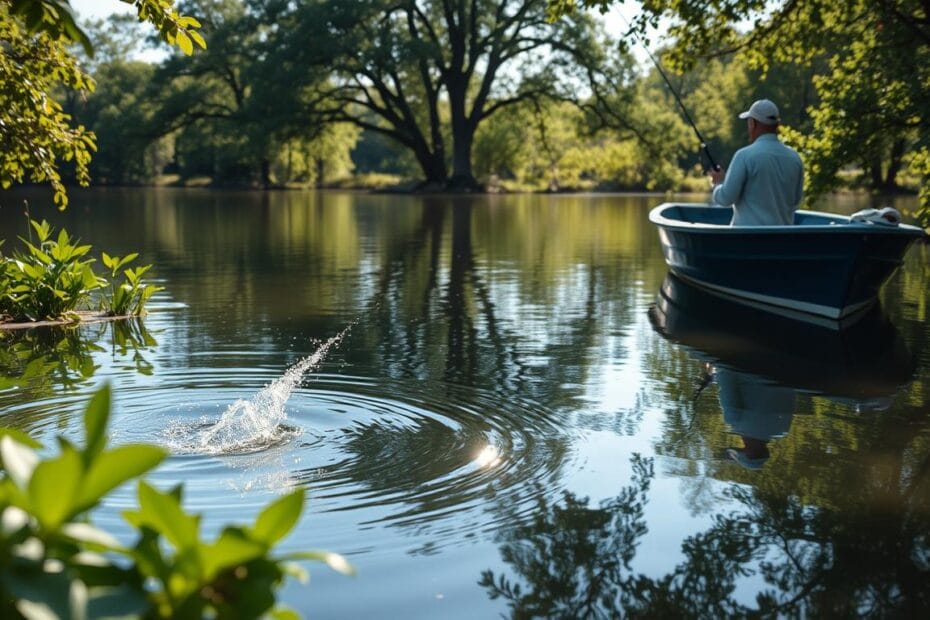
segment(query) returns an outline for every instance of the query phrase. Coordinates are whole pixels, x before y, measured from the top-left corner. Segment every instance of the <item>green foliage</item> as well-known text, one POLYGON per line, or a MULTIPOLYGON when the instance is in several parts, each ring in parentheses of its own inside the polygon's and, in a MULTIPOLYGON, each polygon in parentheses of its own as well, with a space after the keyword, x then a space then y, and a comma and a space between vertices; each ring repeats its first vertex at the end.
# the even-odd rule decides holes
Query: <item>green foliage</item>
MULTIPOLYGON (((146 81, 137 79, 144 71, 125 62, 111 62, 100 67, 100 73, 121 80, 102 98, 90 97, 87 107, 89 124, 113 135, 113 151, 129 150, 120 143, 133 132, 136 163, 146 143, 168 142, 173 148, 173 171, 186 179, 199 176, 210 178, 215 185, 260 186, 285 185, 292 182, 307 184, 347 174, 352 169, 348 154, 357 139, 357 129, 341 125, 323 125, 315 114, 312 86, 280 79, 279 62, 291 62, 271 55, 277 51, 264 41, 275 23, 260 12, 248 12, 240 0, 200 0, 184 5, 204 16, 203 31, 210 37, 210 48, 191 59, 170 57, 146 81), (135 127, 116 117, 116 127, 108 130, 111 113, 122 114, 121 100, 135 101, 138 120, 135 127), (123 88, 122 75, 134 76, 131 92, 123 88)), ((149 178, 163 170, 147 170, 149 178)))
MULTIPOLYGON (((873 190, 896 191, 898 174, 905 167, 919 180, 920 218, 930 225, 930 197, 926 162, 930 154, 930 126, 927 116, 930 105, 930 21, 926 2, 912 0, 831 2, 827 0, 766 2, 759 0, 658 0, 647 2, 629 29, 643 34, 663 20, 672 22, 667 34, 674 44, 667 58, 673 67, 691 67, 707 58, 735 53, 764 76, 770 71, 783 72, 785 67, 796 67, 806 83, 813 84, 816 96, 802 95, 803 103, 798 125, 787 136, 803 153, 808 174, 807 203, 840 184, 839 171, 851 165, 863 170, 864 184, 873 190)), ((549 0, 551 17, 571 12, 577 6, 608 8, 614 0, 549 0)))
MULTIPOLYGON (((0 143, 0 187, 5 188, 28 179, 37 183, 48 182, 54 190, 54 202, 63 210, 67 204, 67 194, 59 166, 61 162, 73 162, 76 181, 85 187, 90 180, 88 167, 95 144, 94 135, 82 125, 71 126, 71 115, 65 113, 59 100, 62 91, 80 96, 94 90, 95 83, 82 69, 67 48, 68 43, 80 43, 87 54, 92 54, 92 47, 86 33, 75 23, 68 0, 10 0, 0 3, 0 143)), ((186 54, 191 55, 194 44, 205 48, 205 41, 197 30, 201 26, 195 18, 177 13, 170 0, 123 0, 136 8, 139 19, 153 24, 168 43, 176 45, 186 54)))
POLYGON ((67 195, 58 165, 59 161, 73 162, 77 181, 83 186, 89 183, 88 165, 95 146, 93 134, 81 125, 71 127, 71 117, 64 112, 55 94, 60 88, 81 92, 94 90, 94 81, 82 71, 62 41, 46 33, 32 34, 10 13, 5 2, 0 4, 0 114, 0 187, 7 188, 28 179, 37 183, 48 182, 54 190, 54 201, 61 209, 67 205, 67 195))
POLYGON ((594 21, 578 15, 549 26, 544 19, 546 5, 543 0, 494 0, 443 2, 335 2, 277 4, 276 22, 280 25, 270 38, 269 70, 279 69, 281 81, 316 92, 316 106, 322 121, 345 121, 379 133, 402 145, 415 159, 428 185, 468 188, 473 186, 472 146, 479 127, 507 107, 537 99, 554 98, 574 99, 580 84, 597 81, 600 88, 623 83, 605 77, 612 65, 605 61, 604 44, 594 21))
POLYGON ((146 303, 153 294, 163 289, 146 282, 143 277, 152 265, 123 269, 139 255, 133 254, 122 257, 110 257, 107 253, 102 254, 103 263, 109 271, 109 279, 97 275, 92 267, 96 259, 86 257, 91 249, 91 245, 81 245, 63 229, 56 236, 48 221, 37 222, 30 219, 30 225, 36 236, 34 244, 31 239, 19 238, 26 250, 16 252, 9 258, 0 257, 0 314, 15 320, 54 320, 66 317, 86 303, 93 291, 109 286, 109 295, 104 295, 102 305, 109 314, 119 316, 143 314, 146 303), (124 279, 122 283, 116 282, 121 270, 124 279))
POLYGON ((6 267, 8 293, 0 303, 4 312, 15 319, 38 320, 60 318, 75 310, 80 304, 88 299, 91 292, 106 283, 96 276, 91 266, 94 260, 85 258, 92 246, 80 245, 63 230, 55 237, 48 221, 41 222, 29 221, 36 234, 36 243, 20 238, 27 251, 14 253, 13 257, 5 261, 6 267))
MULTIPOLYGON (((81 45, 88 54, 93 54, 93 45, 90 39, 74 20, 69 0, 9 0, 12 13, 21 19, 30 32, 44 34, 55 40, 61 39, 81 45)), ((182 14, 175 10, 173 0, 120 0, 124 3, 132 5, 136 10, 139 21, 146 21, 154 25, 164 40, 171 45, 176 45, 187 55, 192 55, 194 43, 202 49, 207 46, 202 36, 198 31, 200 24, 197 19, 182 14)))
POLYGON ((138 443, 108 448, 106 431, 110 412, 110 389, 104 388, 93 396, 84 415, 85 442, 82 448, 59 436, 59 452, 53 456, 40 457, 38 443, 20 430, 0 429, 0 458, 4 475, 0 482, 0 512, 4 525, 0 537, 0 612, 4 617, 55 618, 131 615, 155 618, 260 617, 268 613, 286 614, 293 613, 275 606, 275 593, 289 576, 304 580, 306 573, 296 560, 321 560, 340 572, 352 573, 352 569, 341 555, 325 552, 274 553, 274 546, 290 532, 299 519, 305 496, 301 489, 270 503, 250 526, 226 526, 214 540, 205 540, 199 532, 200 516, 184 511, 181 487, 162 492, 143 481, 138 482, 138 507, 123 514, 138 536, 128 547, 94 526, 88 514, 115 489, 155 468, 167 455, 161 448, 138 443))
POLYGON ((122 268, 138 258, 138 253, 133 253, 124 257, 110 256, 104 252, 101 258, 105 267, 110 270, 110 280, 109 297, 104 299, 103 304, 105 309, 110 315, 119 316, 143 314, 145 304, 153 294, 164 289, 144 281, 142 276, 152 267, 148 265, 122 270, 122 268), (118 286, 116 280, 121 269, 124 281, 118 286))
POLYGON ((92 67, 97 87, 94 92, 80 99, 73 99, 66 107, 76 121, 90 128, 96 137, 98 149, 90 164, 90 174, 96 184, 126 184, 150 182, 162 171, 173 155, 173 149, 167 138, 154 138, 150 121, 158 102, 152 83, 155 73, 154 65, 121 56, 129 42, 121 42, 123 34, 134 36, 136 41, 143 35, 135 24, 112 18, 107 22, 95 23, 88 31, 97 45, 97 50, 93 60, 86 60, 92 67))

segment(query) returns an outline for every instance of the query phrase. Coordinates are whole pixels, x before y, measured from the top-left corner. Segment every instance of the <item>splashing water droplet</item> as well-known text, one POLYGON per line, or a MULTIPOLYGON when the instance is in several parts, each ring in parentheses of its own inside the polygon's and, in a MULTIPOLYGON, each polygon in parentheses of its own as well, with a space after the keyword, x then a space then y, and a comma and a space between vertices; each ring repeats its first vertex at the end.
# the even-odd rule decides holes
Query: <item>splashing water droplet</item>
MULTIPOLYGON (((287 417, 285 406, 293 391, 299 384, 305 374, 318 368, 332 348, 338 346, 352 328, 350 324, 344 330, 321 344, 314 353, 288 368, 283 375, 266 386, 250 399, 239 399, 229 405, 219 420, 205 426, 199 425, 201 431, 194 437, 183 442, 171 441, 173 451, 183 453, 228 454, 253 452, 277 445, 299 434, 299 429, 286 424, 287 417)), ((181 434, 179 424, 167 431, 169 437, 177 438, 181 434)))

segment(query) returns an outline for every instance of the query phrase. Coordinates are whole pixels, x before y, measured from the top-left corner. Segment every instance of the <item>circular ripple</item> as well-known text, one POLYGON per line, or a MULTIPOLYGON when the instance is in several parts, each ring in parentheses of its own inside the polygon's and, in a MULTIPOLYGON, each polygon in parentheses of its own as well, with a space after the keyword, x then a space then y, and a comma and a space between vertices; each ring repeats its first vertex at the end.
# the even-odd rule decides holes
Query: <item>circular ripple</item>
MULTIPOLYGON (((172 453, 148 478, 159 488, 185 485, 185 507, 203 513, 206 532, 225 523, 249 521, 276 494, 301 486, 308 490, 307 514, 324 538, 315 544, 350 550, 364 529, 384 526, 408 533, 385 543, 387 549, 426 537, 432 547, 463 542, 478 532, 496 530, 500 524, 521 521, 537 508, 540 497, 560 493, 562 469, 570 462, 574 439, 561 426, 555 413, 538 404, 509 394, 444 383, 409 383, 331 374, 309 375, 291 395, 285 407, 287 417, 270 438, 230 445, 221 451, 201 451, 196 438, 219 420, 231 402, 249 398, 281 374, 273 368, 161 369, 157 382, 142 378, 116 386, 111 427, 111 443, 160 443, 172 453)), ((32 425, 81 440, 81 415, 87 394, 29 403, 32 425)), ((127 485, 109 498, 97 517, 102 525, 120 532, 121 511, 135 504, 135 485, 127 485)))

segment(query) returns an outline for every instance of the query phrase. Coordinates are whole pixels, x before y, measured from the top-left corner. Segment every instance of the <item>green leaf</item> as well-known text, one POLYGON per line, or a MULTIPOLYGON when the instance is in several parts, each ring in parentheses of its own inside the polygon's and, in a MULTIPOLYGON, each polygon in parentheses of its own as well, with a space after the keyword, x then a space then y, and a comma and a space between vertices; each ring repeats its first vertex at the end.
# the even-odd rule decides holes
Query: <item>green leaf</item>
POLYGON ((80 455, 75 449, 66 449, 56 458, 40 462, 33 472, 28 489, 33 514, 46 529, 54 531, 72 514, 75 499, 79 491, 83 468, 80 455))
POLYGON ((38 239, 40 243, 44 242, 50 236, 51 232, 51 228, 48 222, 44 220, 40 223, 34 220, 30 220, 30 223, 37 233, 38 239))
POLYGON ((301 616, 295 611, 289 608, 279 606, 274 608, 270 613, 269 617, 274 620, 300 620, 301 616))
POLYGON ((80 542, 105 548, 115 550, 123 549, 116 539, 108 533, 95 527, 88 523, 65 523, 61 529, 61 533, 71 539, 80 542))
POLYGON ((126 265, 134 260, 138 257, 138 253, 131 253, 119 260, 114 270, 118 269, 126 265))
POLYGON ((149 610, 150 604, 143 591, 131 587, 125 584, 113 587, 100 587, 91 589, 88 607, 88 618, 97 618, 142 617, 149 610))
POLYGON ((193 46, 191 40, 185 32, 179 30, 176 35, 176 43, 187 56, 192 55, 193 51, 193 46))
POLYGON ((267 550, 266 546, 252 539, 242 529, 229 527, 224 529, 215 543, 201 546, 201 556, 204 568, 204 575, 207 580, 215 579, 216 575, 224 570, 236 567, 263 556, 267 550))
POLYGON ((206 43, 204 39, 201 34, 195 31, 188 31, 189 36, 194 40, 201 49, 206 49, 206 43))
POLYGON ((179 550, 193 548, 198 544, 199 517, 187 514, 181 507, 179 498, 171 492, 163 493, 145 482, 140 480, 139 487, 139 511, 137 515, 140 524, 147 525, 162 535, 179 550))
POLYGON ((3 436, 0 440, 0 456, 3 462, 3 467, 15 485, 24 490, 28 487, 30 480, 39 461, 38 455, 33 450, 18 442, 9 436, 3 436))
POLYGON ((91 462, 88 470, 85 474, 81 492, 76 505, 83 511, 92 507, 110 491, 122 484, 147 472, 159 464, 168 455, 164 450, 156 446, 127 444, 101 453, 91 462))
POLYGON ((5 427, 0 427, 0 438, 7 436, 19 443, 30 448, 37 449, 41 449, 43 445, 25 433, 19 430, 5 427))
POLYGON ((291 530, 297 522, 302 511, 305 494, 304 489, 299 489, 271 503, 257 517, 252 533, 254 537, 270 546, 285 537, 291 530))
POLYGON ((86 408, 84 418, 86 437, 86 446, 84 451, 86 464, 90 465, 96 455, 100 453, 106 445, 106 428, 109 420, 111 401, 111 391, 109 385, 105 385, 93 395, 86 408))
POLYGON ((12 597, 17 611, 28 620, 45 620, 63 618, 69 618, 71 609, 70 598, 71 580, 65 572, 53 573, 36 571, 33 575, 20 575, 10 571, 4 583, 12 597))

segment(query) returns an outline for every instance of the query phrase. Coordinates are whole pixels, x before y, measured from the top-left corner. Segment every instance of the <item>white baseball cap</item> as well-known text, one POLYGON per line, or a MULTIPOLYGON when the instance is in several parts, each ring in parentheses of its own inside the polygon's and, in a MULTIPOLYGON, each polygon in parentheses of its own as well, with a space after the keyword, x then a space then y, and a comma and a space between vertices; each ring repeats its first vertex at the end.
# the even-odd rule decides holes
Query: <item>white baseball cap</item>
POLYGON ((756 100, 750 107, 750 109, 739 114, 739 118, 744 119, 751 118, 765 125, 774 125, 780 122, 779 110, 773 102, 767 99, 756 100))

